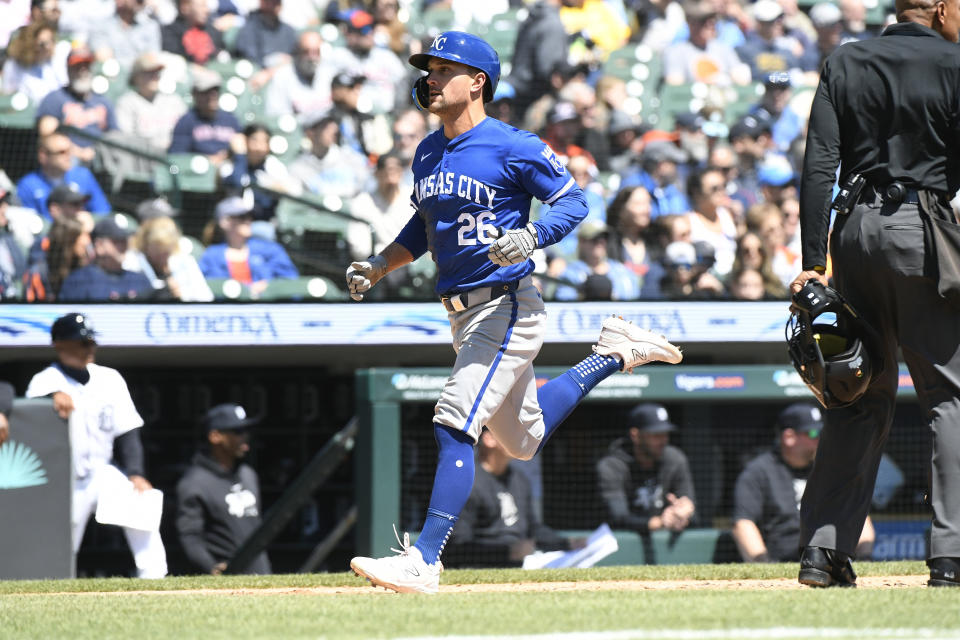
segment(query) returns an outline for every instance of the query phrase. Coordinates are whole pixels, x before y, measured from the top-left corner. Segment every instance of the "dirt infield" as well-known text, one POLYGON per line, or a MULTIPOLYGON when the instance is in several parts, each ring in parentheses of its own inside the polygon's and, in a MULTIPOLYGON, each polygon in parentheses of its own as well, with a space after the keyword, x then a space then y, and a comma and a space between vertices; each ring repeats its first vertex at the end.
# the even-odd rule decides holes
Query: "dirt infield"
MULTIPOLYGON (((684 590, 785 590, 806 588, 794 579, 738 580, 685 580, 657 581, 649 580, 536 582, 473 584, 441 584, 440 593, 564 592, 569 591, 615 591, 684 590)), ((296 588, 162 590, 145 590, 68 593, 56 595, 95 595, 100 596, 155 595, 160 596, 191 595, 219 595, 238 596, 289 595, 312 596, 392 594, 388 589, 367 586, 322 587, 296 588)), ((858 578, 858 587, 869 589, 890 589, 926 586, 928 575, 902 575, 898 576, 862 576, 858 578)))

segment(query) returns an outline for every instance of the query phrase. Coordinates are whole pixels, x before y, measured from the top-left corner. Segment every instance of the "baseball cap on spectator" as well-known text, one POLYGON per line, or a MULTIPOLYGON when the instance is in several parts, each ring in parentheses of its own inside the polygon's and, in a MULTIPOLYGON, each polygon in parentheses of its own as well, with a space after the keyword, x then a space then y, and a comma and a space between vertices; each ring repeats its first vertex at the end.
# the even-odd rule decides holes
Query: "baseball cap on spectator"
POLYGON ((160 197, 149 199, 142 202, 136 207, 136 216, 141 221, 158 217, 174 217, 180 214, 179 210, 173 208, 165 198, 160 197))
POLYGON ((676 163, 682 163, 687 160, 687 156, 684 151, 671 142, 665 141, 653 141, 645 145, 642 154, 642 160, 644 164, 649 163, 671 162, 676 163))
POLYGON ((163 70, 165 66, 157 52, 146 52, 137 57, 132 66, 131 71, 131 77, 144 72, 163 70))
POLYGON ((337 118, 332 115, 329 110, 314 110, 303 113, 297 118, 300 125, 304 130, 311 129, 327 122, 338 122, 337 118))
POLYGON ((126 222, 126 219, 116 215, 107 215, 96 222, 91 233, 91 239, 106 238, 113 240, 119 240, 128 238, 132 234, 132 230, 125 224, 118 223, 118 218, 126 222))
POLYGON ((497 85, 494 95, 493 101, 512 99, 516 97, 516 89, 512 84, 502 79, 497 85))
POLYGON ((361 9, 352 9, 342 14, 343 21, 349 31, 351 31, 363 34, 368 34, 372 32, 374 27, 374 20, 371 14, 361 9))
POLYGON ((789 72, 785 71, 772 71, 765 74, 763 78, 764 85, 767 87, 788 87, 793 86, 789 72))
POLYGON ((606 236, 609 232, 609 227, 603 222, 599 220, 584 220, 579 226, 577 233, 578 239, 591 240, 601 236, 606 236))
POLYGON ((47 203, 70 204, 82 204, 87 202, 90 198, 89 194, 82 192, 77 184, 73 183, 61 183, 52 189, 47 198, 47 203))
POLYGON ((698 113, 692 112, 683 112, 675 115, 674 120, 675 124, 675 128, 680 128, 692 130, 699 130, 706 120, 703 116, 698 113))
POLYGON ((207 431, 241 431, 245 430, 255 423, 255 420, 249 419, 243 407, 237 404, 231 403, 225 403, 216 406, 208 410, 203 419, 203 425, 207 431))
POLYGON ((364 83, 367 79, 361 74, 359 74, 348 71, 343 71, 337 74, 336 74, 331 83, 331 87, 353 87, 364 83))
POLYGON ((581 293, 584 301, 610 301, 612 298, 612 281, 607 276, 598 274, 591 274, 586 278, 581 287, 581 293))
POLYGON ((767 121, 751 115, 748 115, 741 118, 730 127, 729 138, 732 141, 744 137, 758 138, 762 133, 770 133, 770 126, 767 121))
POLYGON ((8 418, 13 409, 14 390, 13 386, 6 382, 0 382, 0 413, 8 418))
POLYGON ((192 91, 202 93, 216 88, 220 88, 222 84, 222 79, 219 73, 214 71, 202 68, 195 68, 192 75, 192 91))
POLYGON ((809 433, 811 437, 817 437, 824 427, 824 422, 822 412, 818 406, 809 402, 798 402, 790 405, 781 412, 777 419, 777 426, 781 431, 790 428, 797 432, 809 433), (815 431, 816 435, 810 433, 815 431))
POLYGON ((676 267, 683 266, 691 269, 697 262, 697 255, 695 247, 692 243, 684 241, 676 241, 667 245, 664 251, 663 262, 666 267, 676 267))
POLYGON ((96 343, 97 333, 94 329, 89 319, 86 315, 79 313, 68 313, 54 321, 51 327, 51 337, 52 341, 64 340, 75 340, 96 343))
POLYGON ((793 168, 787 159, 781 156, 775 156, 765 160, 758 168, 757 173, 757 180, 760 185, 779 187, 784 186, 794 181, 795 175, 793 168))
POLYGON ((636 428, 645 433, 662 433, 671 432, 676 430, 676 426, 670 422, 668 413, 665 407, 659 404, 653 403, 641 403, 632 409, 628 417, 627 424, 629 428, 636 428))
POLYGON ((814 26, 820 28, 832 26, 841 22, 842 17, 842 13, 838 6, 829 2, 821 2, 816 4, 810 9, 809 16, 814 26))
POLYGON ((231 196, 220 201, 215 208, 215 217, 219 220, 227 217, 245 215, 252 212, 252 207, 245 202, 244 199, 238 196, 231 196))
POLYGON ((92 52, 88 47, 82 45, 73 48, 68 55, 67 60, 67 67, 81 64, 91 64, 94 60, 94 56, 92 52))
POLYGON ((779 3, 775 0, 757 0, 753 7, 753 17, 759 22, 772 22, 783 16, 783 10, 779 3))
POLYGON ((611 112, 608 130, 610 135, 615 135, 627 130, 639 131, 640 125, 630 115, 623 111, 619 110, 615 110, 611 112))
POLYGON ((692 243, 694 247, 696 258, 696 264, 700 267, 707 269, 712 268, 716 261, 716 250, 713 244, 709 242, 701 240, 692 243))
POLYGON ((685 16, 690 21, 696 21, 701 22, 713 17, 717 17, 717 11, 714 4, 708 0, 694 0, 693 2, 685 3, 683 6, 685 16))
POLYGON ((571 102, 559 101, 553 105, 548 114, 547 119, 548 123, 553 124, 567 121, 576 120, 579 116, 575 107, 571 102))

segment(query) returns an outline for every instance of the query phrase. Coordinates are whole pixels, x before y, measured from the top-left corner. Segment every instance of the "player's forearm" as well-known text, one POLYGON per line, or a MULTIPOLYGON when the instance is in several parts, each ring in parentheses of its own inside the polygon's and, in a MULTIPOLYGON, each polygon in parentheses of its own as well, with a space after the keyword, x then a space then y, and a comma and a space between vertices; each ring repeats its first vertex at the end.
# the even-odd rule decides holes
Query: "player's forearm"
POLYGON ((583 193, 578 186, 574 186, 571 190, 552 203, 549 212, 542 218, 533 223, 537 230, 538 246, 543 247, 554 244, 570 233, 584 218, 589 210, 583 193))
POLYGON ((385 247, 379 254, 386 260, 387 273, 410 263, 415 259, 412 253, 405 247, 397 242, 393 242, 385 247))
POLYGON ((742 519, 735 521, 732 531, 732 535, 736 543, 742 557, 745 562, 764 562, 770 560, 767 556, 767 548, 764 542, 761 534, 755 523, 751 520, 742 519))

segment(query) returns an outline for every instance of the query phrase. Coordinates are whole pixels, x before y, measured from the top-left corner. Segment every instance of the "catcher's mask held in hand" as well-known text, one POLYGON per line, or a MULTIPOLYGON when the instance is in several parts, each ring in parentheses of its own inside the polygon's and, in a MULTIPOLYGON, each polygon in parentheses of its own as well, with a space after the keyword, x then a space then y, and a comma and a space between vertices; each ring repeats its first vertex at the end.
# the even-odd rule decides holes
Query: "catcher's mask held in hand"
POLYGON ((870 356, 868 345, 873 344, 873 331, 835 289, 825 286, 812 278, 806 282, 801 290, 793 296, 792 314, 785 327, 785 334, 791 359, 796 370, 821 404, 828 409, 850 405, 861 397, 869 385, 873 371, 879 370, 881 362, 870 356), (824 314, 836 316, 834 322, 816 321, 824 314))

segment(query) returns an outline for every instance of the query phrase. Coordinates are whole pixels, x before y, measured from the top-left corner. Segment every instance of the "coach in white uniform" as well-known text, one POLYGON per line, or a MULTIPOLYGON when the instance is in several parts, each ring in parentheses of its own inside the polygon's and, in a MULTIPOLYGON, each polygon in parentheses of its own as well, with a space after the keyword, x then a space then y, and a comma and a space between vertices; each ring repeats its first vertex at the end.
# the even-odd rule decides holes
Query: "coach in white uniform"
MULTIPOLYGON (((33 376, 26 392, 26 397, 52 396, 56 413, 69 422, 74 478, 72 502, 72 536, 74 552, 80 547, 88 520, 95 511, 100 493, 105 484, 120 476, 111 467, 115 443, 127 477, 140 492, 151 489, 152 485, 144 476, 143 451, 139 429, 144 424, 134 405, 124 380, 116 370, 94 364, 96 348, 96 335, 86 315, 71 313, 56 319, 50 331, 58 361, 33 376)), ((133 554, 139 578, 163 578, 167 572, 166 553, 158 531, 144 531, 124 527, 124 533, 133 554)))

